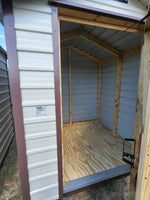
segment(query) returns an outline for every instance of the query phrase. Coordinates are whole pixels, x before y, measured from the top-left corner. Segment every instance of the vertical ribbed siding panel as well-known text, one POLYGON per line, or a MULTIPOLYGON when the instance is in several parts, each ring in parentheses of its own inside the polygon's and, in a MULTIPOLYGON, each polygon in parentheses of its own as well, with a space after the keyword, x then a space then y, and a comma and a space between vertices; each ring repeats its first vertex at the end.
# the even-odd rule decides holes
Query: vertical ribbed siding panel
POLYGON ((122 73, 121 87, 120 98, 119 112, 118 125, 118 134, 125 138, 126 137, 131 137, 132 139, 133 134, 134 120, 135 114, 136 100, 137 96, 138 78, 139 71, 140 55, 139 54, 135 55, 134 55, 123 58, 122 73))
POLYGON ((23 113, 26 145, 26 150, 29 174, 30 192, 32 200, 41 200, 49 199, 53 200, 58 199, 58 177, 57 154, 56 131, 55 101, 54 75, 53 54, 52 37, 51 14, 51 8, 48 4, 48 0, 28 0, 26 1, 14 0, 14 15, 16 34, 20 80, 20 85, 21 89, 23 113), (36 106, 46 106, 46 116, 36 116, 36 106))
POLYGON ((14 135, 13 122, 12 112, 11 103, 10 91, 9 86, 9 81, 7 65, 7 61, 6 57, 7 57, 6 53, 0 46, 0 164, 1 164, 8 148, 12 139, 14 135))
POLYGON ((97 107, 98 87, 98 64, 90 59, 72 50, 71 51, 71 94, 72 114, 72 122, 76 122, 89 120, 93 120, 97 119, 97 107))
POLYGON ((62 84, 62 105, 63 119, 63 123, 69 123, 69 79, 68 68, 69 70, 68 61, 68 49, 66 49, 62 51, 61 56, 61 68, 62 84))
POLYGON ((114 110, 115 103, 116 85, 117 66, 117 61, 113 61, 115 62, 110 62, 102 65, 101 74, 101 93, 100 98, 101 96, 100 103, 100 121, 106 126, 112 130, 113 128, 114 110))

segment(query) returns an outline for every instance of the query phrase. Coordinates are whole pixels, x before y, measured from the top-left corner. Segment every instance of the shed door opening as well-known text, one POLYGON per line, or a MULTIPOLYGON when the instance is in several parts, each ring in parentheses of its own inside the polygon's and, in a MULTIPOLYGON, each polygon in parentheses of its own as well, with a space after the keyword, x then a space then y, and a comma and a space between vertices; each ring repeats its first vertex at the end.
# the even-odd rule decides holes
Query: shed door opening
MULTIPOLYGON (((60 21, 61 55, 62 108, 63 128, 62 138, 63 164, 63 171, 64 193, 102 181, 106 180, 126 174, 130 173, 130 166, 122 160, 123 142, 123 138, 132 138, 133 134, 136 100, 137 95, 138 79, 140 60, 140 48, 142 39, 140 34, 131 33, 122 31, 63 21, 60 21)), ((131 152, 131 144, 127 143, 126 148, 128 152, 131 152)))

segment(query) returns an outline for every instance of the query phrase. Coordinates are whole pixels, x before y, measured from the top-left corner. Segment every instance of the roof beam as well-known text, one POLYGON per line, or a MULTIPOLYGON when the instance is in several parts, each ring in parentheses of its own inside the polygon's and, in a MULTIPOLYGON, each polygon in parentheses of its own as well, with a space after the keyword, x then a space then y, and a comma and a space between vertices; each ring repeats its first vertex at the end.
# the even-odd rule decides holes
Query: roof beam
POLYGON ((130 55, 135 54, 141 51, 141 46, 138 46, 138 47, 128 50, 124 52, 122 52, 122 56, 125 56, 123 57, 130 55))
POLYGON ((75 51, 85 56, 94 61, 98 63, 101 63, 101 60, 94 57, 87 53, 86 53, 83 51, 73 46, 69 45, 68 46, 62 47, 62 50, 69 48, 70 48, 75 51))
POLYGON ((84 32, 81 36, 89 41, 102 48, 111 53, 115 55, 119 55, 122 53, 119 51, 118 50, 107 43, 103 41, 98 38, 95 37, 91 35, 86 32, 84 32))
MULTIPOLYGON (((67 22, 77 23, 81 24, 94 26, 99 27, 111 29, 115 29, 116 30, 129 32, 134 33, 138 33, 139 35, 139 33, 143 34, 143 31, 144 27, 142 23, 140 26, 140 31, 138 28, 138 23, 133 22, 127 23, 129 22, 125 22, 123 21, 119 23, 121 24, 116 24, 114 23, 113 25, 112 21, 112 19, 107 20, 107 21, 105 20, 104 22, 100 21, 101 17, 99 17, 99 21, 98 22, 98 18, 96 14, 94 19, 93 20, 89 19, 88 18, 87 20, 85 15, 84 18, 78 18, 67 16, 68 13, 67 13, 63 15, 60 14, 59 17, 59 19, 63 21, 69 21, 67 22), (127 26, 125 25, 123 24, 127 24, 127 26), (108 22, 111 21, 111 23, 108 22)), ((114 22, 116 20, 114 19, 113 19, 114 22)), ((78 16, 77 14, 76 16, 78 16)))
POLYGON ((80 31, 76 30, 74 31, 73 31, 61 34, 61 41, 63 41, 78 37, 82 37, 87 40, 100 47, 111 53, 115 55, 121 55, 121 52, 119 51, 118 50, 107 43, 101 40, 100 39, 93 36, 85 31, 80 31))
MULTIPOLYGON (((132 49, 122 52, 121 56, 124 57, 132 55, 140 52, 141 50, 141 46, 137 46, 139 47, 136 47, 132 49)), ((113 56, 109 57, 100 61, 102 61, 102 63, 105 63, 116 60, 118 57, 119 56, 113 56)))
POLYGON ((77 30, 75 30, 73 31, 61 34, 61 41, 69 40, 70 39, 75 38, 79 36, 79 31, 77 30))

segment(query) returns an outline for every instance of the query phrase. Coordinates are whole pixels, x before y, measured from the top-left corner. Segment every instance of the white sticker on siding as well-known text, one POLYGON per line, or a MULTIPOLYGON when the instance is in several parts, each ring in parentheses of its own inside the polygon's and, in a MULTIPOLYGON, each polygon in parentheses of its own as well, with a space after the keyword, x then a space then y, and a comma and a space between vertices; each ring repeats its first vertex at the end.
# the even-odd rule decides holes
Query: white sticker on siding
POLYGON ((46 110, 46 106, 36 106, 36 117, 42 116, 46 116, 47 115, 46 110))

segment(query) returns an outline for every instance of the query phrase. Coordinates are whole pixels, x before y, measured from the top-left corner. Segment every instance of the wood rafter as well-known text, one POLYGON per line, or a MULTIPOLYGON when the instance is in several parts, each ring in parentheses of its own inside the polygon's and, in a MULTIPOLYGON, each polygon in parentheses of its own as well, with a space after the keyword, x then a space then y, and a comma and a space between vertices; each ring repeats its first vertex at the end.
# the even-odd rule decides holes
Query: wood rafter
POLYGON ((75 30, 73 31, 61 34, 61 41, 63 41, 71 39, 79 36, 79 31, 77 30, 75 30))
POLYGON ((97 38, 90 34, 85 31, 81 31, 75 30, 73 31, 61 34, 61 41, 63 41, 78 37, 82 37, 87 40, 91 42, 97 46, 98 46, 115 55, 119 55, 122 53, 116 49, 109 44, 103 41, 98 38, 97 38))
POLYGON ((117 50, 117 49, 113 47, 109 44, 101 40, 100 39, 93 36, 85 32, 80 36, 82 37, 93 43, 98 46, 101 47, 107 51, 115 55, 120 55, 121 53, 121 52, 117 50))
POLYGON ((65 49, 70 48, 79 53, 89 58, 90 59, 91 59, 96 62, 99 63, 101 63, 101 60, 94 57, 87 53, 86 53, 83 51, 73 46, 69 45, 61 48, 63 49, 61 50, 65 49))
MULTIPOLYGON (((141 50, 141 46, 139 46, 137 47, 132 49, 122 52, 121 56, 124 57, 132 55, 140 52, 141 50)), ((118 59, 117 58, 119 57, 117 56, 111 56, 111 57, 104 59, 100 62, 105 63, 118 59)))

